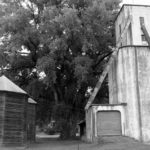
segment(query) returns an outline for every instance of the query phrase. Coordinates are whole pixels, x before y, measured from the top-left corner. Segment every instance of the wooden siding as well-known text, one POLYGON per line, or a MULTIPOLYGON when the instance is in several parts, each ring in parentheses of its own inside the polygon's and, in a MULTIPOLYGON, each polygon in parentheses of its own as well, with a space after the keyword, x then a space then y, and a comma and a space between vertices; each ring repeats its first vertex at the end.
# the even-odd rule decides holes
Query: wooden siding
POLYGON ((4 119, 4 109, 5 105, 4 107, 5 103, 4 94, 2 93, 0 93, 0 145, 2 145, 3 137, 3 133, 4 119))
POLYGON ((27 140, 30 142, 35 142, 35 117, 36 117, 35 113, 36 109, 36 105, 34 104, 32 104, 28 103, 27 114, 27 140))
POLYGON ((14 146, 24 146, 26 143, 26 132, 27 128, 26 123, 26 112, 27 102, 27 98, 26 96, 22 94, 6 93, 5 102, 5 111, 4 128, 3 143, 1 143, 5 146, 13 145, 14 146))

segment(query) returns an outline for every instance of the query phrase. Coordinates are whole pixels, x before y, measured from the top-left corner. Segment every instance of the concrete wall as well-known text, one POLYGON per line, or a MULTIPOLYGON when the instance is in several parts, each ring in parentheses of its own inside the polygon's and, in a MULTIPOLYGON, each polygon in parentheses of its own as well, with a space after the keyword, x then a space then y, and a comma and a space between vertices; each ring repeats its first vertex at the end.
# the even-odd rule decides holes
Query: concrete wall
POLYGON ((87 140, 86 138, 87 142, 92 142, 93 140, 93 121, 92 123, 93 118, 92 111, 93 111, 91 107, 86 111, 86 136, 87 140))
POLYGON ((112 82, 109 82, 109 103, 112 104, 118 104, 118 98, 117 93, 118 91, 117 84, 116 80, 117 82, 117 73, 116 75, 117 71, 116 68, 117 70, 116 64, 117 66, 117 60, 114 60, 114 61, 111 66, 108 76, 108 80, 112 82))
POLYGON ((135 53, 136 49, 135 47, 124 47, 119 50, 118 57, 118 62, 116 66, 117 70, 117 80, 118 92, 117 90, 118 98, 118 102, 121 103, 127 103, 126 114, 126 126, 125 135, 136 138, 136 139, 140 139, 140 129, 139 110, 139 99, 137 89, 137 66, 137 62, 136 51, 135 53))
POLYGON ((125 27, 127 21, 130 16, 131 18, 131 24, 130 24, 126 34, 122 37, 122 41, 116 45, 121 46, 116 59, 112 64, 111 68, 108 75, 109 79, 109 101, 111 105, 105 106, 92 106, 86 113, 86 125, 87 139, 92 142, 97 136, 97 131, 96 126, 97 122, 96 115, 98 111, 105 110, 109 111, 112 110, 118 110, 121 112, 122 126, 122 134, 146 142, 150 142, 150 82, 150 49, 146 46, 147 42, 142 41, 142 33, 140 25, 140 17, 144 17, 145 24, 149 33, 150 33, 150 6, 124 5, 119 14, 115 22, 116 26, 116 44, 119 38, 125 27), (116 106, 122 103, 127 103, 127 107, 120 106, 116 106))
POLYGON ((138 79, 139 92, 140 104, 141 122, 142 136, 142 140, 146 142, 150 142, 150 50, 147 46, 147 48, 141 48, 139 51, 137 48, 137 59, 138 79))
POLYGON ((110 70, 109 76, 116 75, 116 80, 111 80, 113 79, 109 77, 109 81, 110 89, 111 91, 111 85, 116 85, 117 83, 117 89, 115 94, 111 92, 110 93, 110 99, 112 104, 116 104, 116 99, 115 101, 116 94, 117 96, 118 104, 123 103, 127 103, 127 107, 125 109, 126 116, 125 129, 125 135, 146 142, 150 142, 150 123, 149 125, 150 119, 150 82, 150 51, 148 47, 141 47, 129 46, 127 47, 123 47, 119 49, 117 60, 116 67, 114 70, 110 70))
POLYGON ((150 33, 150 27, 149 29, 150 23, 150 6, 146 6, 128 5, 124 5, 119 14, 117 18, 115 23, 116 35, 116 42, 117 46, 119 46, 136 45, 140 46, 143 45, 148 45, 146 41, 142 41, 142 37, 140 36, 144 33, 141 30, 140 21, 139 17, 144 17, 145 23, 146 26, 149 33, 150 33), (121 34, 123 30, 129 17, 133 18, 132 19, 131 23, 127 31, 127 32, 122 39, 122 42, 118 43, 117 43, 119 39, 120 35, 120 27, 121 29, 121 34))
POLYGON ((136 6, 132 6, 132 14, 133 18, 132 16, 133 20, 132 27, 133 35, 134 39, 133 37, 133 45, 148 45, 147 42, 142 42, 141 36, 142 34, 140 23, 140 22, 139 18, 142 17, 144 17, 145 23, 145 25, 149 33, 150 33, 150 27, 149 29, 150 23, 150 6, 148 7, 144 7, 140 6, 142 7, 136 6))
POLYGON ((131 12, 132 12, 131 7, 129 7, 123 6, 120 12, 120 13, 117 18, 115 24, 116 38, 116 44, 118 47, 127 45, 127 34, 123 35, 125 36, 121 38, 123 39, 121 43, 118 43, 120 37, 122 32, 123 32, 124 29, 126 25, 126 23, 129 17, 131 12))
POLYGON ((91 106, 86 114, 86 133, 87 141, 89 142, 93 142, 97 141, 98 137, 97 124, 97 113, 100 111, 119 111, 121 114, 121 123, 122 131, 122 135, 125 135, 125 127, 126 129, 125 125, 126 119, 125 113, 126 105, 121 104, 119 105, 93 105, 91 106))
POLYGON ((111 104, 116 104, 116 102, 121 103, 127 103, 127 106, 125 110, 126 114, 125 133, 126 136, 134 137, 136 139, 146 142, 150 142, 150 123, 149 125, 150 119, 150 83, 149 85, 150 79, 150 51, 148 47, 145 47, 148 45, 147 42, 142 40, 143 33, 141 29, 140 21, 140 17, 144 17, 145 26, 150 34, 150 6, 124 5, 119 13, 115 23, 116 35, 116 42, 117 46, 121 46, 121 47, 118 53, 117 59, 115 60, 115 64, 112 64, 109 74, 109 96, 111 104), (127 21, 130 16, 131 22, 126 34, 122 38, 122 42, 118 43, 119 38, 125 27, 127 21))

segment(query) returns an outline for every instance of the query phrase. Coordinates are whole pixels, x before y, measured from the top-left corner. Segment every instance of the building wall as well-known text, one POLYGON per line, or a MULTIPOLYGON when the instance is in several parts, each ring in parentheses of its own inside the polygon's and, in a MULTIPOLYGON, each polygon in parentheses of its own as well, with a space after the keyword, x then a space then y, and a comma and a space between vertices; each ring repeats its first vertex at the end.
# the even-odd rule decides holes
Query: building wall
POLYGON ((119 14, 115 23, 116 38, 116 44, 118 47, 126 45, 127 37, 126 38, 127 34, 123 35, 125 36, 121 38, 123 39, 121 43, 119 41, 121 34, 123 31, 126 25, 126 23, 130 15, 130 11, 131 13, 132 11, 131 7, 124 7, 126 6, 122 7, 120 14, 119 14))
POLYGON ((133 137, 137 139, 140 139, 140 115, 139 108, 140 110, 139 104, 140 98, 139 100, 138 89, 138 84, 137 79, 138 81, 137 70, 137 62, 136 49, 141 50, 140 48, 132 47, 124 47, 119 50, 118 57, 117 70, 117 74, 118 92, 118 99, 119 103, 127 103, 126 114, 127 119, 126 124, 126 133, 124 133, 128 136, 133 137))
POLYGON ((113 63, 111 65, 110 70, 108 75, 109 85, 109 104, 118 104, 118 98, 117 94, 118 90, 117 85, 117 80, 116 76, 117 78, 116 72, 117 74, 117 70, 115 69, 117 69, 116 64, 117 66, 117 59, 115 59, 113 63))
POLYGON ((150 142, 150 123, 149 125, 150 119, 150 80, 150 51, 147 46, 147 42, 142 40, 142 33, 140 25, 140 17, 144 17, 146 27, 150 34, 150 6, 139 6, 125 5, 121 10, 119 14, 115 23, 116 25, 116 41, 118 47, 120 47, 116 60, 112 64, 111 68, 108 75, 109 77, 109 101, 111 105, 105 106, 94 106, 90 108, 86 114, 87 134, 87 138, 91 141, 97 137, 97 128, 96 130, 97 119, 96 117, 97 111, 106 110, 106 111, 113 110, 119 110, 121 112, 122 126, 122 131, 123 135, 135 138, 135 139, 140 140, 146 142, 150 142), (131 22, 127 30, 126 34, 124 34, 120 43, 117 43, 119 40, 119 38, 125 27, 127 21, 130 16, 131 22), (127 103, 127 106, 122 108, 123 107, 116 106, 123 103, 127 103))
POLYGON ((149 126, 150 116, 149 106, 150 104, 150 91, 149 93, 150 88, 149 84, 150 76, 150 64, 149 60, 150 52, 148 47, 145 47, 149 44, 142 38, 143 33, 141 29, 140 17, 143 17, 145 25, 150 34, 150 6, 125 5, 124 5, 117 17, 115 24, 116 32, 116 43, 118 47, 122 46, 121 47, 118 53, 116 66, 111 68, 109 75, 109 82, 110 88, 109 87, 110 95, 110 103, 115 104, 116 94, 117 94, 118 103, 127 103, 126 112, 126 124, 125 135, 132 137, 145 142, 150 142, 150 124, 149 126), (118 42, 120 36, 124 29, 126 23, 129 17, 131 18, 131 23, 126 33, 122 38, 122 41, 118 42), (112 90, 112 85, 115 85, 117 88, 114 93, 112 90), (116 75, 116 80, 113 80, 114 77, 110 77, 116 75))
POLYGON ((93 114, 92 110, 93 111, 91 107, 86 111, 86 134, 87 142, 92 142, 93 140, 93 117, 92 112, 93 114))
MULTIPOLYGON (((112 97, 116 97, 116 93, 117 95, 118 103, 127 103, 127 106, 125 110, 126 114, 125 131, 125 135, 139 140, 143 140, 145 142, 150 142, 150 123, 149 125, 150 119, 150 91, 150 59, 150 51, 148 47, 141 47, 129 46, 127 47, 123 47, 119 50, 117 58, 116 69, 112 70, 110 74, 112 74, 116 75, 116 80, 111 80, 111 78, 109 78, 110 86, 113 84, 117 84, 117 89, 115 94, 111 93, 110 96, 112 97), (111 73, 114 71, 116 73, 111 73)), ((112 101, 111 103, 116 103, 116 101, 112 101)), ((112 99, 114 98, 109 98, 112 99)))
POLYGON ((144 45, 148 45, 146 41, 142 41, 142 36, 143 32, 141 31, 140 18, 140 17, 144 17, 145 23, 146 26, 149 33, 150 33, 150 27, 149 29, 150 23, 150 15, 149 17, 150 11, 150 6, 142 6, 128 5, 124 5, 116 20, 115 24, 116 34, 116 44, 119 48, 120 46, 135 45, 139 46, 144 45), (126 33, 122 38, 122 41, 118 43, 119 38, 124 29, 124 28, 129 17, 131 17, 131 23, 126 33))
POLYGON ((100 111, 119 111, 121 114, 121 123, 122 131, 122 135, 125 135, 125 131, 126 127, 125 126, 126 118, 125 113, 126 105, 121 104, 119 105, 93 105, 91 106, 86 114, 86 131, 87 141, 92 142, 93 142, 97 141, 99 137, 98 135, 97 124, 98 122, 97 117, 97 113, 100 111))
POLYGON ((142 7, 142 6, 140 7, 136 6, 132 6, 132 11, 133 9, 132 13, 133 19, 132 27, 133 35, 134 39, 133 37, 133 45, 148 45, 147 42, 142 42, 141 36, 142 34, 140 22, 140 19, 138 18, 143 17, 144 17, 145 25, 148 31, 149 34, 150 32, 150 27, 149 29, 150 23, 150 6, 146 7, 142 7))
POLYGON ((139 92, 140 104, 141 122, 142 136, 142 140, 145 142, 150 142, 150 50, 147 46, 147 48, 141 48, 139 51, 137 48, 137 60, 138 78, 139 92))
POLYGON ((5 97, 4 93, 1 93, 0 91, 0 145, 2 145, 3 139, 3 134, 4 120, 4 115, 5 103, 5 99, 4 95, 5 97))
POLYGON ((24 146, 26 145, 27 135, 26 116, 27 98, 27 96, 22 94, 18 94, 9 92, 6 92, 5 95, 5 112, 4 121, 3 136, 3 140, 2 145, 5 146, 24 146))
POLYGON ((37 105, 28 103, 27 114, 27 138, 29 142, 35 142, 35 134, 36 136, 35 131, 35 120, 36 114, 35 116, 36 106, 37 105))

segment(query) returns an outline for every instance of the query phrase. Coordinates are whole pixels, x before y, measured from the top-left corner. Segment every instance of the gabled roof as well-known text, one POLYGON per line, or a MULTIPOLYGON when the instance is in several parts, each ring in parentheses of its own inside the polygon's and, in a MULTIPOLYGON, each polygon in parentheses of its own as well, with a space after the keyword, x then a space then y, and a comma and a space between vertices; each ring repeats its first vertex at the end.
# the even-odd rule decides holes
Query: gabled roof
POLYGON ((28 98, 28 103, 35 104, 36 104, 38 103, 31 98, 28 98))
POLYGON ((0 77, 0 91, 5 91, 12 92, 16 93, 27 94, 27 93, 14 83, 5 76, 4 75, 0 77))

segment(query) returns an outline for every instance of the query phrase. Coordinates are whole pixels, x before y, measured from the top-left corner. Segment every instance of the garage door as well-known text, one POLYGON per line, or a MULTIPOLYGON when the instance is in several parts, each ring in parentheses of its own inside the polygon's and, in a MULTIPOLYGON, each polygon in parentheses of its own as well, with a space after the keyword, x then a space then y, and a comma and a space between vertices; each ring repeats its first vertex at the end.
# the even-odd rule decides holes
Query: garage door
POLYGON ((98 136, 107 135, 121 135, 121 115, 119 111, 101 111, 97 113, 97 126, 98 136))

